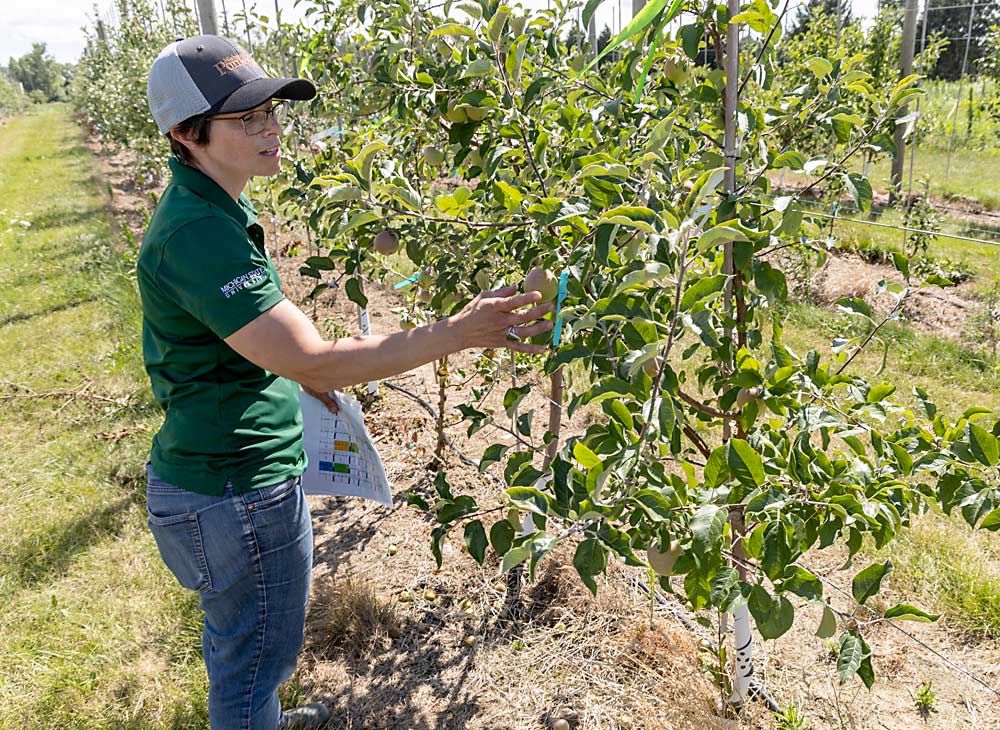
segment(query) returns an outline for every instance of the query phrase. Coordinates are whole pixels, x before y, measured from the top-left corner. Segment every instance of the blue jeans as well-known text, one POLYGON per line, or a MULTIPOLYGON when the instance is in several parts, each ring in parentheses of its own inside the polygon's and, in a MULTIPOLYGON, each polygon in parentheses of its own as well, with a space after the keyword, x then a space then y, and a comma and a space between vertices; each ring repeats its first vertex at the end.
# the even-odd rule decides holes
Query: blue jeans
POLYGON ((277 730, 281 725, 281 709, 276 689, 293 674, 304 637, 304 622, 311 576, 313 540, 310 516, 298 476, 285 482, 235 495, 229 485, 221 498, 188 491, 160 480, 147 464, 147 494, 148 522, 163 560, 182 586, 198 592, 204 616, 202 647, 209 680, 209 717, 212 730, 277 730))

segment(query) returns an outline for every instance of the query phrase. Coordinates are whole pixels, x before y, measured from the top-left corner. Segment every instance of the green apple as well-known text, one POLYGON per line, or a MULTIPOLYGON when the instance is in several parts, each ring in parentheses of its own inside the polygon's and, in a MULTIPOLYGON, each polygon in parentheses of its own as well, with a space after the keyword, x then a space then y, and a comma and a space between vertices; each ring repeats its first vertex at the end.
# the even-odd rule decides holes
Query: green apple
POLYGON ((677 541, 671 541, 670 545, 666 551, 660 551, 656 545, 651 545, 647 550, 647 560, 649 564, 658 575, 665 576, 670 575, 677 560, 683 551, 680 545, 677 541))
POLYGON ((674 59, 674 57, 667 60, 665 68, 665 74, 668 79, 676 85, 680 85, 687 81, 689 76, 689 72, 685 64, 674 59))
POLYGON ((423 159, 428 165, 436 167, 440 166, 444 163, 445 157, 445 153, 440 149, 431 145, 428 145, 423 148, 422 153, 423 159))
POLYGON ((481 269, 474 274, 474 282, 479 289, 483 291, 486 291, 490 289, 491 281, 491 277, 486 269, 481 269))
POLYGON ((448 120, 455 123, 463 123, 467 122, 469 118, 466 109, 455 100, 448 101, 447 111, 445 115, 448 120))
POLYGON ((528 272, 524 280, 524 292, 535 291, 541 292, 542 297, 541 302, 553 301, 558 294, 559 284, 558 280, 551 271, 539 266, 537 266, 528 272))
POLYGON ((464 109, 470 121, 480 121, 485 117, 489 110, 487 107, 480 107, 464 104, 460 106, 464 109))
POLYGON ((393 232, 389 230, 384 230, 376 235, 373 242, 376 250, 383 255, 392 255, 398 250, 399 242, 397 235, 393 232))

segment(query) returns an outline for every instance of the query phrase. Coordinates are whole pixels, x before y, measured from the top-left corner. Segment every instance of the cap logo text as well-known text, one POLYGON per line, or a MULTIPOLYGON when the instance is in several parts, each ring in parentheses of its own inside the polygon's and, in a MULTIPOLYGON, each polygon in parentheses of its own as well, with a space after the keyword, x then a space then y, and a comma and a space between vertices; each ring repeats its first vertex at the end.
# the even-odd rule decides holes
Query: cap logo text
POLYGON ((220 76, 224 76, 229 72, 248 65, 256 65, 253 59, 245 53, 239 53, 228 56, 217 62, 214 66, 220 76))

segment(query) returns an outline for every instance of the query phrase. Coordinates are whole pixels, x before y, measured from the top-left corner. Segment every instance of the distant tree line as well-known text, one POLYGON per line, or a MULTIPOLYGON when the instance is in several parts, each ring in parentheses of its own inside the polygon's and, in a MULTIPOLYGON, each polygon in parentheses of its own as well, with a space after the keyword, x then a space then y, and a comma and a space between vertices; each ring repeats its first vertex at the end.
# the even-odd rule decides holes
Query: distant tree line
POLYGON ((0 74, 32 100, 36 102, 63 101, 68 98, 68 85, 73 73, 73 64, 60 63, 47 53, 45 43, 34 43, 31 51, 18 58, 10 57, 7 67, 0 67, 0 74))
MULTIPOLYGON (((961 76, 964 61, 967 74, 979 74, 986 62, 996 54, 996 36, 990 33, 991 28, 1000 24, 1000 0, 929 0, 925 31, 923 4, 920 5, 916 37, 917 50, 919 54, 921 38, 941 38, 943 47, 933 67, 923 71, 930 78, 954 81, 961 76), (968 56, 966 61, 966 45, 968 45, 968 56)), ((800 8, 788 31, 788 36, 795 36, 808 31, 820 15, 836 18, 838 28, 845 28, 857 22, 852 16, 850 0, 811 0, 800 8)), ((895 10, 902 14, 904 3, 900 0, 881 0, 880 10, 895 10)))

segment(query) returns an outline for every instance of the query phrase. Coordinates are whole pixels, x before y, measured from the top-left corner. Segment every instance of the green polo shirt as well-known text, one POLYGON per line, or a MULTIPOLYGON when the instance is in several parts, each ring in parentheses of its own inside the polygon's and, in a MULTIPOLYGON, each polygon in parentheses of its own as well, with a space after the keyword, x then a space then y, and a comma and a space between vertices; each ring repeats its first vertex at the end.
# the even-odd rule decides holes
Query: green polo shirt
POLYGON ((277 274, 268 255, 255 209, 243 194, 237 203, 216 182, 197 170, 170 159, 172 177, 155 210, 140 247, 137 272, 143 311, 143 353, 154 396, 165 411, 164 424, 152 441, 151 458, 153 471, 162 479, 196 493, 222 495, 229 481, 237 493, 273 484, 303 473, 307 462, 302 446, 302 421, 297 384, 261 368, 236 353, 223 340, 284 299, 277 274))

